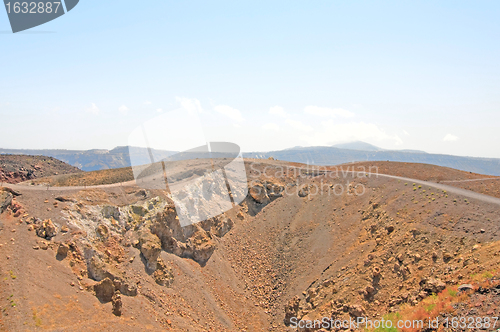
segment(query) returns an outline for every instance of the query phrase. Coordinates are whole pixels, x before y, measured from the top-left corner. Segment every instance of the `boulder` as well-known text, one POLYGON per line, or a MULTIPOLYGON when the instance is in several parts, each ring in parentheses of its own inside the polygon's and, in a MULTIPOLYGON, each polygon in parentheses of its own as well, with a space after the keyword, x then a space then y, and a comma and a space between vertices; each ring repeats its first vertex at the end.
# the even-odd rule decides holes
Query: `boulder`
POLYGON ((0 214, 4 212, 11 204, 12 203, 13 195, 10 193, 5 191, 1 191, 0 194, 0 214))
POLYGON ((112 297, 111 302, 112 300, 113 314, 116 316, 121 316, 122 314, 122 302, 121 295, 119 290, 117 290, 112 297))
POLYGON ((48 250, 49 246, 47 242, 42 240, 43 241, 38 242, 38 245, 39 249, 46 250, 48 250))
POLYGON ((303 198, 304 197, 308 196, 309 194, 309 188, 307 187, 303 187, 305 188, 301 188, 298 192, 298 196, 303 198))
POLYGON ((469 284, 463 284, 458 287, 458 291, 461 292, 472 290, 474 289, 473 285, 469 284))
POLYGON ((68 197, 60 196, 59 196, 54 199, 60 202, 71 202, 76 203, 76 200, 72 198, 68 197))
POLYGON ((191 236, 187 241, 187 246, 185 256, 193 258, 197 263, 203 264, 208 261, 215 249, 215 244, 212 240, 211 235, 201 229, 191 236))
POLYGON ((212 232, 218 237, 222 237, 230 231, 234 225, 232 219, 224 215, 219 215, 221 216, 214 217, 213 220, 212 232))
POLYGON ((116 290, 120 291, 120 294, 128 296, 136 296, 137 294, 137 284, 131 280, 126 278, 122 280, 118 278, 113 281, 115 289, 116 290))
POLYGON ((349 314, 353 317, 357 318, 358 317, 363 317, 365 314, 365 310, 363 306, 359 305, 355 304, 357 305, 350 305, 348 309, 349 314))
POLYGON ((157 266, 155 272, 153 273, 153 277, 156 283, 162 286, 170 286, 173 282, 174 276, 171 268, 167 267, 167 266, 161 258, 158 258, 157 262, 157 266))
POLYGON ((262 204, 267 204, 270 202, 270 198, 268 197, 267 192, 263 185, 261 184, 257 184, 252 187, 251 187, 249 191, 250 195, 257 203, 262 204))
POLYGON ((37 229, 36 232, 39 237, 44 238, 48 240, 52 239, 57 233, 57 229, 53 222, 49 219, 46 219, 39 224, 37 229))
POLYGON ((120 210, 118 207, 114 206, 104 206, 102 209, 102 214, 104 218, 113 218, 116 220, 120 220, 121 215, 120 210))
MULTIPOLYGON (((151 232, 155 235, 155 238, 161 240, 161 248, 180 257, 191 258, 203 265, 211 256, 215 249, 215 243, 210 232, 214 232, 216 236, 222 236, 232 228, 233 221, 225 216, 221 216, 182 228, 173 206, 168 206, 163 212, 157 214, 156 219, 151 228, 151 232)), ((157 256, 151 254, 151 260, 147 259, 153 272, 156 265, 156 260, 159 255, 160 251, 156 249, 153 253, 157 253, 157 256)), ((141 244, 141 240, 139 240, 138 249, 141 244)), ((144 236, 149 238, 149 235, 144 236)))
POLYGON ((110 234, 109 230, 107 226, 103 224, 101 224, 97 227, 96 231, 98 235, 104 239, 106 239, 108 238, 110 234))
POLYGON ((115 291, 113 282, 108 278, 106 278, 94 285, 94 291, 96 295, 97 298, 103 303, 107 303, 111 301, 114 295, 115 291))
POLYGON ((433 293, 437 294, 446 288, 446 284, 442 281, 440 279, 434 278, 425 278, 420 281, 420 285, 423 290, 430 294, 433 293))
POLYGON ((63 260, 62 259, 66 258, 69 250, 69 246, 67 244, 61 243, 58 248, 57 252, 57 256, 55 257, 59 260, 63 260))
POLYGON ((7 192, 13 195, 14 196, 21 196, 21 193, 18 192, 8 187, 2 187, 1 186, 0 191, 5 192, 7 192))
POLYGON ((87 267, 88 274, 91 279, 98 281, 108 278, 114 279, 119 274, 111 272, 113 268, 96 255, 94 255, 86 259, 87 267))
POLYGON ((142 231, 139 237, 139 243, 138 243, 141 253, 146 261, 147 268, 151 271, 155 271, 156 269, 158 257, 159 257, 162 249, 161 243, 159 238, 155 235, 146 230, 142 231))
POLYGON ((284 322, 287 326, 291 324, 291 320, 293 317, 297 318, 299 310, 300 300, 299 296, 296 296, 291 299, 288 302, 285 306, 285 317, 284 322))

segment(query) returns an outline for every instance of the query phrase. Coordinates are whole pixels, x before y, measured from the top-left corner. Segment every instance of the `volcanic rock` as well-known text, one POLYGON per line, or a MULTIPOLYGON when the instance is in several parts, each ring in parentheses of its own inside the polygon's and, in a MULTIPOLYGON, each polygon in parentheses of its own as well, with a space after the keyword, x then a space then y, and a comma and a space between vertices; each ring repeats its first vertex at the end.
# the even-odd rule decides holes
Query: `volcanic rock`
POLYGON ((0 214, 4 212, 11 204, 12 203, 13 195, 10 193, 5 191, 1 191, 0 194, 0 214))
POLYGON ((40 225, 39 224, 36 232, 38 236, 44 238, 48 240, 52 239, 57 233, 57 229, 53 222, 52 223, 51 219, 45 219, 40 225))
POLYGON ((285 306, 285 320, 284 320, 286 325, 290 325, 291 323, 291 318, 299 316, 298 315, 299 310, 300 298, 296 296, 289 300, 289 301, 285 306))
POLYGON ((154 277, 156 283, 162 286, 169 286, 172 284, 174 276, 173 275, 171 268, 167 267, 163 260, 159 257, 157 260, 157 263, 156 270, 153 274, 153 279, 154 277))
POLYGON ((61 243, 58 248, 57 253, 57 254, 56 258, 60 260, 66 258, 69 250, 69 246, 67 244, 61 243))
POLYGON ((121 295, 119 290, 117 290, 114 294, 111 301, 112 301, 113 313, 116 316, 121 316, 122 314, 122 302, 121 295))
POLYGON ((139 242, 139 248, 142 254, 146 261, 147 268, 151 271, 156 271, 157 261, 162 249, 160 239, 156 235, 152 234, 148 231, 144 231, 140 233, 139 242))
POLYGON ((271 201, 268 195, 266 190, 262 184, 255 184, 254 186, 250 188, 249 192, 251 196, 257 203, 263 204, 267 204, 271 201))
POLYGON ((437 294, 446 288, 446 284, 442 281, 439 279, 435 278, 431 278, 427 279, 425 278, 421 280, 420 285, 423 290, 430 294, 433 293, 437 294))
POLYGON ((115 292, 113 283, 110 278, 105 278, 105 279, 94 285, 94 289, 96 296, 102 303, 106 303, 112 301, 113 296, 115 292))

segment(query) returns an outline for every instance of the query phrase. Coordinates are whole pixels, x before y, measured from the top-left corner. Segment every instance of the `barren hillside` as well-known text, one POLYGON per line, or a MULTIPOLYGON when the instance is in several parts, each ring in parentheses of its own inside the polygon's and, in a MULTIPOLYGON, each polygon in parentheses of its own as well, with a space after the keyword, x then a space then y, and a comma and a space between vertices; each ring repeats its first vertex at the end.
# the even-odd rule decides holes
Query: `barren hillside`
POLYGON ((486 175, 462 171, 451 168, 419 163, 393 162, 380 162, 364 162, 349 164, 345 164, 338 167, 352 167, 356 168, 377 169, 379 173, 388 174, 416 179, 446 184, 500 198, 500 177, 496 176, 486 175))
MULTIPOLYGON (((434 300, 434 293, 450 292, 456 313, 437 312, 433 315, 462 314, 478 302, 497 301, 494 275, 499 263, 500 233, 499 200, 471 192, 438 189, 418 179, 413 182, 392 178, 347 172, 329 172, 301 169, 304 165, 250 159, 246 164, 249 194, 243 202, 221 215, 182 229, 172 199, 162 190, 142 189, 133 185, 84 190, 63 188, 46 190, 20 186, 1 192, 0 241, 0 329, 7 331, 59 330, 70 331, 90 330, 133 331, 140 329, 156 331, 294 331, 293 321, 329 318, 383 317, 391 313, 411 316, 418 309, 434 300), (480 289, 475 285, 467 297, 456 295, 457 287, 463 284, 487 281, 493 290, 486 294, 471 293, 480 289)), ((187 163, 181 172, 190 174, 196 171, 196 163, 187 163)), ((499 316, 498 307, 485 308, 484 314, 499 316)))
POLYGON ((33 180, 37 178, 54 176, 59 174, 78 173, 82 172, 81 170, 54 158, 42 156, 16 155, 0 155, 0 182, 12 183, 16 183, 33 180))

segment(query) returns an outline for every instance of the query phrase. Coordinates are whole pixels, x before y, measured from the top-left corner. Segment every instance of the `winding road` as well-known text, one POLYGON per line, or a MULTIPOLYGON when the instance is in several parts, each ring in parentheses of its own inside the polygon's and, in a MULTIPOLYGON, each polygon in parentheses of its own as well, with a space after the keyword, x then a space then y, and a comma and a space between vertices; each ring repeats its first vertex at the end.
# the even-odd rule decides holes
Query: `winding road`
MULTIPOLYGON (((495 197, 467 190, 449 185, 427 181, 385 174, 364 172, 354 172, 355 175, 359 174, 380 177, 414 183, 431 187, 442 190, 469 198, 492 204, 500 205, 500 198, 495 197)), ((34 191, 38 190, 41 191, 78 191, 88 189, 101 189, 105 188, 128 187, 137 186, 136 180, 112 184, 92 186, 53 187, 41 186, 22 185, 2 183, 2 186, 12 188, 10 189, 21 191, 27 190, 34 191)), ((310 171, 310 169, 291 166, 293 168, 310 171)), ((325 173, 329 171, 323 171, 325 173)))

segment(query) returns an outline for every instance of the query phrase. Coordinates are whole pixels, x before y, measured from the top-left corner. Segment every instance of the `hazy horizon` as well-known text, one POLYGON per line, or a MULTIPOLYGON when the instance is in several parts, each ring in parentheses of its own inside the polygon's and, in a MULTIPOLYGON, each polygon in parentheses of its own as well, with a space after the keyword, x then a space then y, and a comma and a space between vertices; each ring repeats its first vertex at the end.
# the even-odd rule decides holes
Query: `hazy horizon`
MULTIPOLYGON (((384 149, 372 144, 366 142, 360 141, 353 141, 349 142, 342 143, 326 146, 297 146, 289 147, 284 149, 276 150, 250 151, 240 151, 243 153, 266 153, 275 151, 292 150, 295 148, 305 148, 332 147, 342 149, 350 149, 345 147, 338 147, 334 145, 357 143, 365 143, 381 149, 380 151, 399 151, 403 152, 408 151, 415 151, 427 154, 436 154, 456 156, 460 157, 479 158, 489 158, 500 159, 500 158, 490 157, 478 157, 466 155, 458 155, 443 153, 430 153, 426 151, 422 150, 408 149, 384 149)), ((79 149, 65 149, 55 148, 35 149, 27 148, 15 149, 0 147, 0 149, 8 150, 31 151, 35 150, 39 151, 48 150, 75 151, 89 151, 96 150, 111 151, 117 148, 125 147, 148 148, 141 146, 133 146, 124 145, 120 146, 116 146, 111 148, 105 148, 79 149)), ((371 151, 372 150, 353 149, 349 150, 371 151)), ((168 151, 176 152, 181 152, 183 151, 171 150, 165 150, 168 151)))
MULTIPOLYGON (((117 7, 113 2, 81 3, 67 15, 24 33, 0 34, 2 73, 0 77, 0 113, 3 125, 0 146, 5 148, 54 149, 106 149, 127 145, 129 135, 137 126, 160 115, 176 111, 198 113, 204 126, 206 140, 235 142, 245 151, 274 151, 296 146, 325 146, 360 140, 390 150, 408 149, 461 156, 500 158, 500 126, 499 63, 500 3, 432 2, 405 3, 393 1, 384 4, 360 2, 331 3, 324 1, 309 3, 283 1, 240 3, 226 1, 182 3, 167 1, 155 4, 156 9, 124 3, 117 7)), ((169 150, 183 150, 192 133, 189 127, 177 125, 173 119, 166 131, 176 135, 169 150)), ((1 14, 0 31, 10 30, 7 14, 1 14)))

